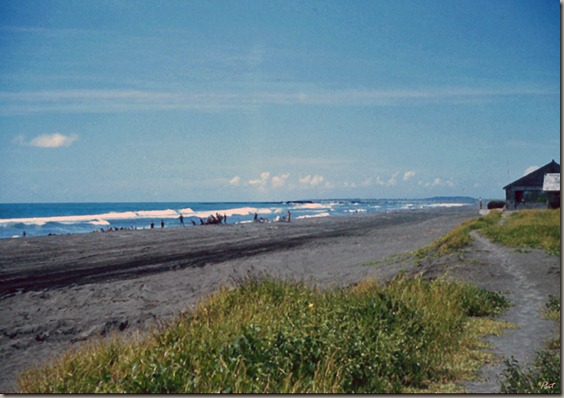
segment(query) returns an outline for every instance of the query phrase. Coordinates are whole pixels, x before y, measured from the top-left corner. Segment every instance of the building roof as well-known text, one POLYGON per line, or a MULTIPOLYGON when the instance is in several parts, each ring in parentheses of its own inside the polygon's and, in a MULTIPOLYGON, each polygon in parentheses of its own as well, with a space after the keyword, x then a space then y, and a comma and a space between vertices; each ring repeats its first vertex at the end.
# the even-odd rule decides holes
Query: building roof
POLYGON ((560 173, 547 173, 544 177, 543 187, 543 191, 552 192, 559 192, 560 190, 560 173))
POLYGON ((534 171, 503 187, 504 190, 514 186, 534 186, 540 189, 542 188, 544 181, 544 175, 548 173, 560 173, 560 165, 553 160, 551 162, 534 171))

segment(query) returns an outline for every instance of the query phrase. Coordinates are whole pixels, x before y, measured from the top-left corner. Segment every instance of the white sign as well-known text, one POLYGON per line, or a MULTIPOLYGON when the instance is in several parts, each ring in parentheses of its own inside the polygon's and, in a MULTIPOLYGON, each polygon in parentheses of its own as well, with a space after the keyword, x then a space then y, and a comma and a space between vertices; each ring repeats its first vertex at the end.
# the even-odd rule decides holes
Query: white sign
POLYGON ((559 192, 560 190, 560 173, 548 173, 544 175, 543 191, 554 191, 559 192))

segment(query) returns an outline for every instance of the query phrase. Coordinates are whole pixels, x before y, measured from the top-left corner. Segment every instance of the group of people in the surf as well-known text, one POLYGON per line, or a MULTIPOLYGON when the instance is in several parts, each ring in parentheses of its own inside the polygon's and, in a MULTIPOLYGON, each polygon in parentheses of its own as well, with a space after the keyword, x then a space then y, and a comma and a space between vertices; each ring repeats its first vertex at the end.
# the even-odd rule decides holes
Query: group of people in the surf
MULTIPOLYGON (((206 218, 199 217, 200 225, 210 225, 227 224, 227 218, 228 218, 226 214, 220 215, 222 214, 216 212, 216 215, 211 214, 206 218)), ((133 226, 129 228, 108 227, 107 231, 103 229, 98 230, 93 231, 95 232, 107 232, 129 230, 135 230, 138 228, 133 226)), ((281 217, 277 217, 274 221, 285 222, 290 222, 291 218, 291 213, 288 211, 286 215, 281 217)), ((262 223, 271 221, 267 218, 259 217, 255 211, 253 221, 262 223)), ((184 216, 180 214, 179 219, 181 225, 185 227, 184 220, 184 216)), ((149 228, 154 230, 155 226, 154 221, 151 221, 149 228)), ((196 221, 193 218, 190 223, 194 226, 198 225, 196 221)), ((161 229, 165 227, 165 223, 162 219, 160 225, 161 229)))
MULTIPOLYGON (((206 218, 199 218, 200 222, 200 225, 212 225, 223 224, 221 223, 227 224, 227 216, 226 214, 222 215, 218 213, 216 213, 216 215, 211 214, 206 218)), ((193 219, 191 224, 196 225, 195 221, 193 219)), ((183 224, 182 220, 181 223, 183 224)))

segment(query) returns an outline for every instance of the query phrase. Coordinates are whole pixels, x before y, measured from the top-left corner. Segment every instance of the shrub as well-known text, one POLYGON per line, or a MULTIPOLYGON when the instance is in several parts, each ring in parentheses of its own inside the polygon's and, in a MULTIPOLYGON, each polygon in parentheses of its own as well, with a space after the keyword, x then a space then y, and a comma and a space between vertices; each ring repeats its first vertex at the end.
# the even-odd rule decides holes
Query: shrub
POLYGON ((487 207, 489 209, 503 209, 505 206, 505 201, 501 200, 492 200, 488 202, 487 207))
POLYGON ((542 351, 537 354, 537 357, 533 366, 525 369, 513 357, 505 362, 506 369, 502 373, 501 393, 522 394, 526 393, 533 394, 550 393, 557 394, 561 394, 561 384, 560 357, 559 353, 554 353, 547 351, 542 351))

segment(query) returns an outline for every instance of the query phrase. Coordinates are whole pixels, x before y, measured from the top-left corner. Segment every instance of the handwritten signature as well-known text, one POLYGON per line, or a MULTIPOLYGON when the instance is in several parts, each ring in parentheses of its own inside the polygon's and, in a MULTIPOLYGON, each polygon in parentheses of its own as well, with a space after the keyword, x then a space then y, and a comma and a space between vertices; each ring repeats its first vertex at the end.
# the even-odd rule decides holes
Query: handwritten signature
POLYGON ((540 386, 542 389, 551 390, 553 389, 556 384, 557 383, 550 383, 546 381, 542 381, 541 383, 540 381, 540 386))

